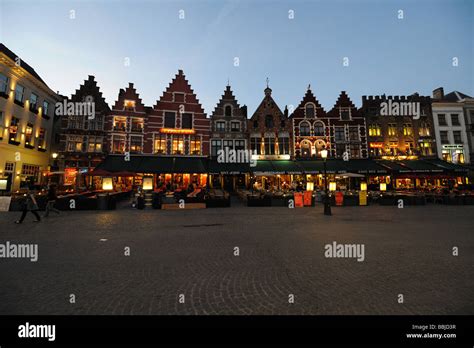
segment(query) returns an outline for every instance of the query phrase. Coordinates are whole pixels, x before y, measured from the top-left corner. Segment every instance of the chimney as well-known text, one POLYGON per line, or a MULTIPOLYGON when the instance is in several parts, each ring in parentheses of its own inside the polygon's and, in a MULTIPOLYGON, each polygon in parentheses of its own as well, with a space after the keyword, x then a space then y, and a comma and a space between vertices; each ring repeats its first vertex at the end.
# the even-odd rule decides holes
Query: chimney
POLYGON ((433 91, 433 99, 443 99, 444 97, 444 91, 443 87, 440 87, 434 90, 433 91))
POLYGON ((289 111, 287 106, 285 106, 284 113, 285 118, 288 118, 289 111))
POLYGON ((245 117, 246 119, 247 117, 247 107, 248 106, 244 105, 241 107, 242 113, 245 117))

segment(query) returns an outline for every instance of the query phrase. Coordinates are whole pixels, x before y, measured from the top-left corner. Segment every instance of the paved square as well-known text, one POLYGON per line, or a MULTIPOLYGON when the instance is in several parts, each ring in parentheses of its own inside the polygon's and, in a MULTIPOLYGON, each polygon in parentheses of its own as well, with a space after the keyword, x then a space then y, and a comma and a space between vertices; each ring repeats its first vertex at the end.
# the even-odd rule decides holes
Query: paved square
POLYGON ((333 208, 333 217, 324 216, 319 207, 298 209, 237 207, 188 211, 133 210, 64 212, 35 224, 30 215, 21 226, 13 223, 19 216, 18 212, 0 213, 0 243, 39 243, 39 258, 36 263, 25 259, 0 259, 0 314, 474 314, 473 290, 474 286, 474 206, 434 206, 397 208, 376 206, 333 208), (345 258, 324 258, 324 246, 334 241, 341 243, 360 243, 365 245, 365 261, 345 258), (453 246, 459 247, 459 256, 452 256, 453 246), (69 303, 70 293, 76 296, 76 304, 69 303), (397 303, 399 293, 404 295, 404 304, 397 303), (179 294, 185 294, 185 303, 179 303, 179 294), (295 295, 295 303, 289 303, 289 294, 295 295), (125 247, 130 247, 130 256, 124 256, 125 247), (234 247, 239 247, 240 255, 234 256, 234 247))

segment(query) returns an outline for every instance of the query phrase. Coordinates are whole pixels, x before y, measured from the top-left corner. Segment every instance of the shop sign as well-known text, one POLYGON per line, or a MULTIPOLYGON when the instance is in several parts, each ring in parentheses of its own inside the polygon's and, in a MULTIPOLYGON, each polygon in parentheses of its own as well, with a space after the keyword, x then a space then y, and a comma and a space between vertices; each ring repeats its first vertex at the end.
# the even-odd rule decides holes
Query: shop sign
POLYGON ((445 149, 456 149, 454 150, 458 149, 461 150, 463 149, 463 145, 455 144, 453 145, 442 145, 442 148, 445 149))

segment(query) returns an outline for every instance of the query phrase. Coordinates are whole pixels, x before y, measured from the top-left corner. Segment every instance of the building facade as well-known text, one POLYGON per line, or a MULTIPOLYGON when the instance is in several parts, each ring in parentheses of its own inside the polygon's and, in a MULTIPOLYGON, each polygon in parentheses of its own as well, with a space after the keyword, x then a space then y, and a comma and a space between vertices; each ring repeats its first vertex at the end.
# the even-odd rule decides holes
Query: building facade
POLYGON ((53 131, 54 115, 54 105, 59 99, 58 95, 50 89, 33 68, 5 46, 0 43, 0 192, 12 192, 41 182, 41 176, 46 174, 49 168, 51 152, 51 140, 53 131))
POLYGON ((59 168, 64 171, 64 184, 68 185, 82 185, 82 183, 76 182, 79 174, 84 174, 92 170, 104 159, 107 153, 107 133, 105 129, 105 119, 111 110, 103 97, 99 87, 96 82, 94 76, 90 76, 84 82, 69 99, 63 101, 64 106, 60 112, 57 108, 56 112, 60 118, 61 128, 58 162, 59 168), (93 114, 86 113, 86 108, 89 104, 94 106, 93 114))
POLYGON ((147 118, 147 110, 132 83, 129 83, 128 87, 119 91, 118 99, 112 107, 110 112, 105 119, 105 127, 107 138, 106 152, 114 154, 123 154, 127 152, 131 154, 139 154, 144 152, 144 137, 145 125, 147 118))
POLYGON ((241 108, 230 87, 228 84, 221 98, 217 104, 211 116, 211 150, 210 154, 212 158, 216 158, 218 156, 219 150, 246 150, 248 145, 247 126, 247 108, 244 104, 241 108))
POLYGON ((348 96, 345 91, 342 91, 339 96, 334 106, 327 114, 327 118, 326 123, 329 128, 329 156, 338 159, 359 159, 368 157, 366 125, 365 120, 361 112, 357 109, 348 96))
POLYGON ((468 128, 466 124, 464 101, 468 96, 456 91, 450 93, 445 95, 443 88, 438 88, 433 91, 432 107, 437 147, 437 151, 438 157, 446 161, 454 163, 470 163, 469 138, 468 128))
POLYGON ((267 160, 290 159, 290 149, 293 147, 291 134, 292 130, 292 123, 288 116, 288 111, 286 108, 284 114, 271 96, 272 91, 268 86, 264 91, 265 95, 262 101, 252 116, 248 121, 248 126, 250 150, 254 153, 257 159, 262 160, 267 160))
POLYGON ((179 70, 177 74, 156 104, 149 112, 148 120, 145 126, 145 135, 144 152, 150 154, 186 156, 208 156, 210 151, 210 122, 182 70, 179 70))
POLYGON ((304 159, 320 157, 320 151, 329 146, 329 127, 327 127, 327 119, 325 111, 316 98, 309 87, 301 102, 290 116, 292 127, 293 142, 292 153, 293 157, 297 159, 303 158, 304 159))
POLYGON ((431 157, 436 156, 436 144, 431 107, 431 97, 420 96, 416 93, 409 96, 362 96, 362 106, 360 110, 366 121, 369 157, 373 158, 396 159, 402 159, 422 157, 431 157))

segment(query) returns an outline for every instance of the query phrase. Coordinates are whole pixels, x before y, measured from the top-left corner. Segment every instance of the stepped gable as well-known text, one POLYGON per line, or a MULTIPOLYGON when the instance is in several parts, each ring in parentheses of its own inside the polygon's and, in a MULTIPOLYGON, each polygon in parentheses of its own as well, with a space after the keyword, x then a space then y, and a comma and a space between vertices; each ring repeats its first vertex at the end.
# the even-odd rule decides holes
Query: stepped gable
POLYGON ((295 110, 290 116, 290 118, 304 118, 305 116, 305 105, 308 103, 312 103, 315 105, 316 109, 316 116, 319 118, 325 117, 326 113, 324 109, 314 95, 310 87, 309 86, 302 100, 298 106, 295 110))
POLYGON ((129 83, 128 87, 125 89, 120 89, 119 93, 118 98, 113 107, 113 110, 120 110, 120 111, 124 110, 124 104, 125 100, 131 100, 135 101, 135 111, 138 112, 146 112, 145 106, 142 101, 142 100, 136 90, 133 83, 129 83))
POLYGON ((340 117, 339 108, 343 107, 344 108, 349 108, 353 109, 351 110, 353 117, 357 115, 358 115, 358 110, 353 103, 345 91, 342 91, 339 96, 335 104, 332 109, 328 112, 327 111, 327 116, 330 117, 338 118, 340 117))
POLYGON ((232 91, 230 86, 228 85, 227 85, 223 95, 222 94, 221 98, 217 104, 212 114, 212 116, 221 116, 225 114, 225 110, 224 109, 225 105, 230 105, 234 108, 233 109, 232 117, 241 116, 246 116, 243 112, 243 110, 240 106, 232 91))
POLYGON ((87 96, 92 96, 95 103, 95 110, 99 112, 109 112, 110 109, 102 94, 95 78, 93 75, 89 75, 87 80, 84 81, 71 97, 71 102, 83 102, 87 96))
POLYGON ((179 111, 179 106, 182 104, 186 105, 186 111, 197 113, 206 114, 196 95, 190 85, 183 72, 183 70, 179 70, 166 89, 163 94, 153 107, 156 110, 164 109, 169 110, 179 111), (173 95, 176 94, 180 94, 182 93, 186 94, 183 100, 175 99, 173 95))
POLYGON ((259 105, 254 113, 251 118, 251 120, 258 119, 260 115, 269 114, 277 115, 282 119, 286 118, 285 117, 285 116, 277 104, 274 100, 271 95, 272 91, 271 88, 268 87, 264 89, 265 96, 262 101, 259 105))

